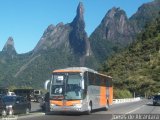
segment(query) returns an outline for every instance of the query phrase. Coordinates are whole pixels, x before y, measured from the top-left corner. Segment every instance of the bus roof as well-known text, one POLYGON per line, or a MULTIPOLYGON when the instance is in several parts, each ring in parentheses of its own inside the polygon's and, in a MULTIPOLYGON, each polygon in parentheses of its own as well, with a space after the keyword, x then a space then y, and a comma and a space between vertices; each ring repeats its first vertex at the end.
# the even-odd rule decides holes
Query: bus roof
POLYGON ((99 73, 98 72, 92 69, 85 67, 70 67, 68 68, 55 70, 54 69, 53 73, 62 72, 83 72, 87 71, 95 73, 99 73))
POLYGON ((112 79, 112 77, 104 74, 98 73, 99 75, 107 77, 112 79))
POLYGON ((60 69, 52 71, 54 72, 52 73, 63 72, 61 73, 66 72, 85 72, 86 71, 98 74, 102 76, 105 76, 111 78, 113 77, 109 76, 108 76, 104 74, 99 73, 96 71, 92 69, 85 67, 70 67, 68 68, 60 69))

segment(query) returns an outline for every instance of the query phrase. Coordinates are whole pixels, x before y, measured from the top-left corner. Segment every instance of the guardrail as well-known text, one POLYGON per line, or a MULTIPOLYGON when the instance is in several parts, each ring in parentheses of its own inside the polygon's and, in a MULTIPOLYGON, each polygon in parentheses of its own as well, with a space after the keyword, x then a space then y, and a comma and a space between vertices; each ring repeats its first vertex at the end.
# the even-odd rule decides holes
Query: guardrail
POLYGON ((136 97, 138 98, 132 98, 120 99, 113 99, 113 104, 116 104, 130 102, 135 102, 140 100, 140 97, 136 97))

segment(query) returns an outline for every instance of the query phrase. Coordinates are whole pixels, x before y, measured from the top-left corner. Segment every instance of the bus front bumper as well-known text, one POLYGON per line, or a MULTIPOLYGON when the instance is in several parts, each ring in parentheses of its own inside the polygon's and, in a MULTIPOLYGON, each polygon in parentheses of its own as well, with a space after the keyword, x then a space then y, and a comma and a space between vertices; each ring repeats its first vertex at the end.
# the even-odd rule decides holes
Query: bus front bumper
POLYGON ((86 110, 82 109, 82 106, 81 106, 50 106, 50 112, 83 112, 86 110))

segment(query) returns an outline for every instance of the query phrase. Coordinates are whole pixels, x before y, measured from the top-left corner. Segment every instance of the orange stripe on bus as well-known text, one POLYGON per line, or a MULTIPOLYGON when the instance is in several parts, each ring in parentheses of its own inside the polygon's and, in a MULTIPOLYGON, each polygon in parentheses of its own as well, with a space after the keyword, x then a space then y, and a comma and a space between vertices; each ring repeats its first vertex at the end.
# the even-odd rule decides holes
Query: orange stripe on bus
POLYGON ((109 104, 110 106, 113 102, 113 87, 109 87, 109 93, 110 91, 109 96, 109 104))
POLYGON ((80 100, 66 101, 62 101, 50 100, 50 104, 54 104, 60 106, 73 106, 75 104, 80 104, 82 102, 80 100))
POLYGON ((106 87, 102 87, 104 86, 100 87, 100 106, 105 106, 107 101, 106 96, 106 87))
POLYGON ((66 101, 66 106, 73 106, 75 104, 80 104, 81 103, 80 100, 77 100, 73 101, 66 101))
POLYGON ((54 104, 59 106, 63 106, 63 102, 61 101, 50 100, 50 104, 54 104))

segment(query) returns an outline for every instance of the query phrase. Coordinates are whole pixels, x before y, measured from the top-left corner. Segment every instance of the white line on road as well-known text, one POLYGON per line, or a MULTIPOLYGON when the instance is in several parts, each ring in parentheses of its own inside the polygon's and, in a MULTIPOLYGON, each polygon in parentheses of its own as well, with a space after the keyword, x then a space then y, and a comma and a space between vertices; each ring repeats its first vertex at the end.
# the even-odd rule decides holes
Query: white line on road
MULTIPOLYGON (((145 105, 147 104, 143 105, 137 108, 130 111, 124 114, 129 114, 134 112, 140 109, 145 106, 147 106, 145 105)), ((149 104, 151 104, 151 102, 146 103, 149 104)))
POLYGON ((20 116, 17 118, 21 119, 26 118, 30 118, 34 117, 41 116, 45 115, 45 113, 32 113, 28 115, 20 116))
POLYGON ((134 112, 140 109, 146 105, 143 105, 139 107, 130 111, 124 114, 129 114, 134 112))

